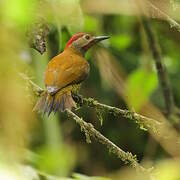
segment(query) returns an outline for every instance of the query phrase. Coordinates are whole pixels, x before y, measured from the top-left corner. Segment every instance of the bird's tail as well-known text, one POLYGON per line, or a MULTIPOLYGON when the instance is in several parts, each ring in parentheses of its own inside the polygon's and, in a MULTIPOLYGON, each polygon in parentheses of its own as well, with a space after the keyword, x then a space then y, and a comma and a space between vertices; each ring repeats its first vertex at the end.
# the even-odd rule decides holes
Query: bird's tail
POLYGON ((50 115, 52 111, 55 113, 58 111, 62 111, 61 112, 65 111, 65 109, 69 109, 70 111, 74 106, 76 109, 76 104, 73 99, 71 95, 71 91, 68 91, 62 94, 60 91, 53 95, 51 95, 47 92, 46 91, 42 93, 40 98, 37 102, 33 110, 34 111, 41 111, 44 115, 46 112, 48 116, 50 115))

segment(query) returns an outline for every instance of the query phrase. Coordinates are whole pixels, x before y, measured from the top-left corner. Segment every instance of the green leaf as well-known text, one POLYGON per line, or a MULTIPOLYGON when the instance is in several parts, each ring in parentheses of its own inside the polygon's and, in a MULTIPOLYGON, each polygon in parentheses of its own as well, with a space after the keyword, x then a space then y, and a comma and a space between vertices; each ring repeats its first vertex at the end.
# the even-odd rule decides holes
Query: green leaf
POLYGON ((118 50, 123 50, 127 48, 131 45, 132 41, 132 37, 131 36, 126 34, 121 34, 123 35, 117 35, 113 36, 109 39, 110 41, 110 45, 114 48, 118 50))
POLYGON ((97 19, 97 18, 90 16, 85 16, 84 23, 85 32, 93 32, 98 31, 98 27, 99 23, 97 19))
POLYGON ((158 84, 157 76, 156 76, 155 72, 149 71, 142 69, 138 69, 129 75, 127 82, 127 94, 129 101, 130 105, 137 111, 147 102, 153 91, 154 91, 158 84))

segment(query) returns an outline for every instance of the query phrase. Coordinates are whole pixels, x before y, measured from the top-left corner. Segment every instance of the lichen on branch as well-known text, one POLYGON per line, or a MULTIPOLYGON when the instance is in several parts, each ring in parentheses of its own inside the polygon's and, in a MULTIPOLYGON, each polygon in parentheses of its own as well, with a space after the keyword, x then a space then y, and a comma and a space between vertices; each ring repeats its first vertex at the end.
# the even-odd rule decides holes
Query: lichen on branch
POLYGON ((48 28, 47 23, 43 22, 45 21, 43 20, 36 22, 30 26, 27 32, 27 36, 29 43, 30 47, 36 50, 41 54, 44 54, 42 53, 46 52, 46 38, 49 33, 49 26, 48 28))

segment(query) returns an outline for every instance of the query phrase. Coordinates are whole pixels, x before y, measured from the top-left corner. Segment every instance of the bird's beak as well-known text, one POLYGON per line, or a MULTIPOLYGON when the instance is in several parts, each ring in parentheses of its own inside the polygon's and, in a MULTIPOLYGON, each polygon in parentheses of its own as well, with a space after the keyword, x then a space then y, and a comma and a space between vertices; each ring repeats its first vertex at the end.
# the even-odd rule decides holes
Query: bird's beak
POLYGON ((105 40, 111 38, 108 36, 98 36, 94 37, 94 39, 95 43, 105 40))
POLYGON ((97 36, 93 37, 87 45, 83 47, 83 48, 85 52, 94 45, 99 42, 103 40, 109 39, 111 37, 107 36, 97 36))

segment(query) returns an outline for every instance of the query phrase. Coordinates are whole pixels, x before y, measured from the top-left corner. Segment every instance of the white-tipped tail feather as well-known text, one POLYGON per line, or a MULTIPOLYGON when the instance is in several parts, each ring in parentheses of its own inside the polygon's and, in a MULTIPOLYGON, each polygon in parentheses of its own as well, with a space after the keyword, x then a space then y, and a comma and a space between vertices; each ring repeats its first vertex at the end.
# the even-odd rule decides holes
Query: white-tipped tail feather
POLYGON ((40 111, 44 114, 48 113, 46 114, 49 116, 52 112, 57 113, 55 112, 60 111, 62 112, 66 110, 64 109, 68 109, 71 110, 73 107, 76 108, 76 104, 73 99, 71 95, 71 92, 69 91, 62 94, 61 92, 57 92, 56 94, 52 95, 45 91, 46 92, 43 92, 40 98, 37 102, 33 110, 34 111, 40 111))

